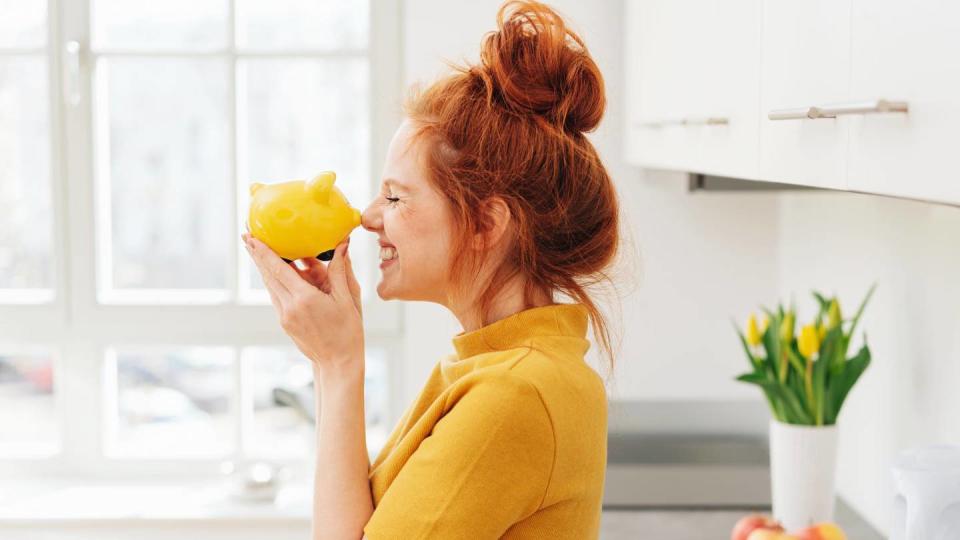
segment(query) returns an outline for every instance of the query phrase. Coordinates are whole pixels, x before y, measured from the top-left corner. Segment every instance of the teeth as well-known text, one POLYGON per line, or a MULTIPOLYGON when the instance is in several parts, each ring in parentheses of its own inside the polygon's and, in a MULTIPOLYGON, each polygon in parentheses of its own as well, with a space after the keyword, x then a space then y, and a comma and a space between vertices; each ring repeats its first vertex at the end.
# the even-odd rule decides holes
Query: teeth
POLYGON ((395 247, 386 246, 385 247, 381 247, 379 256, 381 260, 392 260, 397 256, 395 247))

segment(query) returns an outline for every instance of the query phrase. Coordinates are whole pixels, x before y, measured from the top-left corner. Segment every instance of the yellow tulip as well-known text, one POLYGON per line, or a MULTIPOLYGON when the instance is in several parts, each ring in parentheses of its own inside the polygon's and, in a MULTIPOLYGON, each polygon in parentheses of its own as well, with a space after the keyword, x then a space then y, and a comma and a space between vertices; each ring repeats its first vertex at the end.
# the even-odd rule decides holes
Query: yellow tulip
POLYGON ((761 335, 765 334, 769 326, 769 316, 765 315, 763 319, 761 324, 760 331, 761 335))
POLYGON ((822 344, 825 339, 827 333, 827 329, 826 326, 824 326, 822 322, 817 326, 817 331, 820 343, 822 344))
POLYGON ((746 339, 749 345, 756 346, 761 343, 761 334, 758 328, 756 318, 752 313, 748 320, 746 330, 746 339))
POLYGON ((780 336, 783 341, 790 343, 794 336, 794 328, 795 316, 792 311, 786 313, 782 322, 780 330, 780 336))
POLYGON ((820 342, 817 330, 813 325, 806 325, 802 327, 798 342, 798 347, 800 352, 805 358, 812 358, 819 350, 820 342))
POLYGON ((831 329, 835 327, 840 325, 842 321, 842 316, 840 307, 839 303, 835 297, 831 303, 828 310, 829 326, 831 329))

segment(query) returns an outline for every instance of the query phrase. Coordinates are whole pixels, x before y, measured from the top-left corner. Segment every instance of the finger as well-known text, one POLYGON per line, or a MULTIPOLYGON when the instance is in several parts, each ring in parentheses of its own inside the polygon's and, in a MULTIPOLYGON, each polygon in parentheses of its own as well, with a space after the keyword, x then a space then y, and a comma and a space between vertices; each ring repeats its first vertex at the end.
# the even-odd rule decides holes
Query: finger
POLYGON ((348 248, 345 252, 346 272, 350 293, 358 310, 361 310, 361 291, 359 283, 353 271, 352 264, 352 260, 350 256, 349 250, 348 248))
POLYGON ((267 267, 264 258, 258 255, 250 240, 245 246, 260 274, 266 288, 279 302, 282 307, 287 305, 292 296, 290 292, 283 283, 279 282, 271 269, 267 267))
MULTIPOLYGON (((258 271, 261 275, 264 287, 268 294, 272 303, 278 312, 282 312, 284 306, 284 302, 277 291, 277 286, 268 276, 264 276, 264 272, 257 267, 258 271)), ((253 255, 248 244, 243 245, 252 259, 253 259, 253 255)), ((254 259, 254 264, 256 267, 256 262, 254 259)))
POLYGON ((256 238, 252 236, 250 242, 252 252, 262 270, 266 270, 278 284, 282 286, 288 295, 305 294, 311 291, 310 285, 303 280, 293 268, 281 258, 268 246, 256 238))
POLYGON ((330 285, 326 266, 321 262, 314 258, 307 258, 299 260, 306 268, 304 269, 296 268, 298 272, 302 277, 325 293, 330 293, 330 285))
POLYGON ((327 270, 331 285, 331 294, 338 298, 344 298, 351 297, 346 270, 345 253, 347 246, 347 242, 342 242, 336 246, 333 258, 329 264, 327 270))

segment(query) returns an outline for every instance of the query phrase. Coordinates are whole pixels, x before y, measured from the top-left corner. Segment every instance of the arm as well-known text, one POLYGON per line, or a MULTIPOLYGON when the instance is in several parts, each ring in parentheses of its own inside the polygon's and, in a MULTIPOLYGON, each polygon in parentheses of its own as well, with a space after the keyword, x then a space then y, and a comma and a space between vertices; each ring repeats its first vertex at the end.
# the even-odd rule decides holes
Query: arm
POLYGON ((317 411, 317 444, 313 512, 313 539, 355 540, 363 535, 362 529, 374 511, 369 476, 370 464, 366 445, 363 394, 363 362, 348 362, 348 365, 361 367, 328 374, 314 368, 317 411))
POLYGON ((314 539, 355 540, 362 535, 364 525, 372 513, 372 499, 368 475, 370 464, 366 449, 363 395, 364 351, 360 287, 353 273, 347 249, 349 238, 337 246, 333 259, 327 267, 313 259, 303 271, 286 263, 266 245, 245 233, 246 247, 259 270, 283 328, 304 355, 311 360, 314 371, 317 413, 317 446, 312 535, 314 539))

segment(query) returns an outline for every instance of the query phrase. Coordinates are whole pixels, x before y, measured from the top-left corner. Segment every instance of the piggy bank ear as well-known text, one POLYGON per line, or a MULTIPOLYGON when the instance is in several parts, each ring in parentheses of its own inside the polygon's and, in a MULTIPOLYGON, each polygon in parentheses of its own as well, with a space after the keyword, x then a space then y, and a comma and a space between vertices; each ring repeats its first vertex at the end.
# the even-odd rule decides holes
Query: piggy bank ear
POLYGON ((305 188, 311 195, 315 201, 321 204, 328 204, 329 194, 336 178, 334 171, 326 171, 319 174, 307 182, 305 188))
POLYGON ((252 197, 258 190, 264 186, 264 184, 257 182, 253 183, 249 186, 249 195, 252 197))

